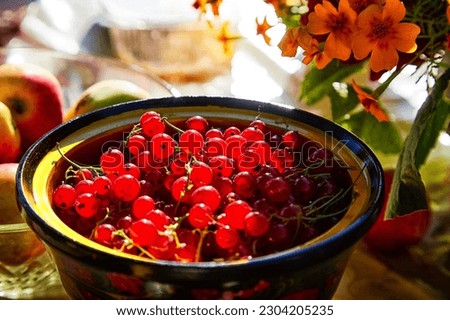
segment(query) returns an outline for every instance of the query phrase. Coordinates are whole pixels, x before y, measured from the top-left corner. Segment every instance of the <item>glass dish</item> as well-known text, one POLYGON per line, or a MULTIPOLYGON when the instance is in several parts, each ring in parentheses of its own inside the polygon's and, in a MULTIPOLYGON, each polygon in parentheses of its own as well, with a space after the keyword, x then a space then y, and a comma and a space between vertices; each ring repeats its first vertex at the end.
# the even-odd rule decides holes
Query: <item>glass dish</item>
POLYGON ((91 55, 86 53, 82 53, 75 55, 45 49, 25 48, 0 48, 0 64, 9 63, 30 63, 38 65, 48 70, 54 74, 63 87, 66 109, 80 96, 83 91, 93 84, 101 80, 114 79, 128 80, 138 85, 149 92, 151 96, 156 98, 168 96, 179 96, 178 91, 171 85, 158 77, 147 72, 137 66, 124 63, 113 59, 91 55))

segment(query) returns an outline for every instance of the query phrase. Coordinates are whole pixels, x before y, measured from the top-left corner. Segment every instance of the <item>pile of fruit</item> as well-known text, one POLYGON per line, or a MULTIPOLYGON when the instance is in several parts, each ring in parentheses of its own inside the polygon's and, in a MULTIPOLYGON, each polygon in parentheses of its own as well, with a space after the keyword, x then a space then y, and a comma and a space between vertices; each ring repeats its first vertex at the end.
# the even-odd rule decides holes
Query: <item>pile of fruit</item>
POLYGON ((186 119, 171 120, 154 111, 148 111, 141 115, 140 122, 120 133, 122 138, 81 165, 75 160, 76 150, 67 155, 61 153, 67 164, 63 183, 53 186, 52 203, 55 211, 66 224, 79 233, 105 246, 150 259, 172 260, 185 262, 242 260, 278 252, 306 242, 326 231, 340 220, 347 210, 353 198, 353 184, 348 167, 334 153, 296 131, 271 126, 257 118, 250 123, 237 122, 230 124, 196 115, 186 119))
POLYGON ((25 63, 21 64, 5 63, 0 66, 0 208, 0 224, 22 222, 15 195, 15 177, 19 161, 26 150, 38 139, 50 130, 68 120, 87 112, 121 102, 149 98, 149 94, 141 88, 130 82, 116 79, 100 81, 87 88, 71 106, 64 106, 63 89, 59 80, 49 71, 39 66, 25 63))

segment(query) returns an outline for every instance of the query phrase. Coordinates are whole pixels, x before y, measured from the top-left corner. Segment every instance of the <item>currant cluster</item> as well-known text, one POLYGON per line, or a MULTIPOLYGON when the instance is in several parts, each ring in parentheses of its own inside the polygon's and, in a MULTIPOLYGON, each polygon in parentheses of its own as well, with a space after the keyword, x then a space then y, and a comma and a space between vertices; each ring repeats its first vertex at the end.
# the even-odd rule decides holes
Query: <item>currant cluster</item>
POLYGON ((127 131, 119 147, 107 147, 95 161, 96 165, 82 165, 63 155, 70 165, 66 171, 64 181, 53 189, 52 203, 57 214, 71 228, 98 243, 117 250, 149 258, 190 262, 247 259, 284 250, 308 241, 332 227, 347 210, 352 198, 353 186, 348 167, 331 151, 294 130, 285 130, 269 126, 258 118, 247 124, 237 122, 231 126, 199 116, 194 116, 174 124, 154 111, 148 111, 141 116, 140 121, 127 131))

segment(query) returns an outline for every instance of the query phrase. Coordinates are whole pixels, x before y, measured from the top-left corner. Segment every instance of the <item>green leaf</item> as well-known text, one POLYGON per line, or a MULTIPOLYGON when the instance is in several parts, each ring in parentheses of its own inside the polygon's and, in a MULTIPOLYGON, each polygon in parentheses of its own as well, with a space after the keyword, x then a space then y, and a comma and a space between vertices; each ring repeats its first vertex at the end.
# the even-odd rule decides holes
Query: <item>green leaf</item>
POLYGON ((342 121, 341 125, 349 130, 359 137, 373 149, 388 154, 396 154, 400 153, 402 140, 398 130, 392 122, 379 122, 372 115, 365 111, 361 111, 351 115, 349 118, 342 121))
MULTIPOLYGON (((430 128, 434 121, 440 123, 443 117, 441 108, 448 110, 446 106, 447 102, 444 101, 444 91, 447 87, 450 79, 450 69, 447 69, 437 80, 433 89, 418 112, 402 148, 397 164, 393 179, 391 192, 388 199, 386 214, 386 218, 392 218, 400 215, 404 215, 419 210, 428 209, 427 197, 425 187, 420 175, 418 164, 423 163, 429 151, 433 146, 437 137, 437 133, 433 132, 438 128, 430 128)), ((442 130, 442 125, 438 127, 442 130)))
POLYGON ((334 121, 339 122, 348 114, 358 106, 360 102, 355 91, 354 91, 352 86, 345 83, 343 83, 338 86, 342 88, 338 88, 334 87, 329 93, 331 104, 332 116, 334 121))
POLYGON ((445 100, 444 94, 437 103, 436 107, 419 141, 416 153, 416 159, 415 164, 417 168, 420 168, 425 162, 431 149, 435 144, 436 140, 444 126, 444 124, 450 113, 450 102, 445 100))
POLYGON ((320 70, 314 67, 309 70, 301 84, 301 90, 300 99, 310 106, 318 102, 333 90, 332 84, 335 82, 341 82, 349 76, 362 69, 364 63, 350 64, 342 64, 336 61, 334 61, 324 68, 320 70))

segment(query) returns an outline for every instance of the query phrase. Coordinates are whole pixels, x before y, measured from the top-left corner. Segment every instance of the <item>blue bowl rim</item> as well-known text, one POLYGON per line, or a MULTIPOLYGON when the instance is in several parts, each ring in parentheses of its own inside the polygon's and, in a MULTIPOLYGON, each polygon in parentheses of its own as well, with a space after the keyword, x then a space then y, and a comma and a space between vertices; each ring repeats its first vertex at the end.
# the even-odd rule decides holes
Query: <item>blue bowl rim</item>
POLYGON ((65 136, 85 125, 113 115, 129 111, 141 109, 199 106, 212 105, 222 107, 265 112, 284 117, 288 117, 313 126, 323 131, 332 131, 336 139, 349 141, 347 147, 358 157, 365 162, 371 181, 372 194, 370 204, 365 212, 344 230, 309 246, 294 248, 277 253, 252 259, 244 263, 223 262, 225 263, 212 262, 186 263, 162 260, 154 261, 143 261, 139 259, 114 257, 118 263, 117 268, 122 261, 125 269, 127 264, 150 265, 155 269, 169 266, 182 269, 186 273, 197 273, 201 270, 209 271, 213 270, 219 273, 249 269, 255 270, 264 267, 272 272, 275 270, 267 267, 284 267, 291 262, 296 261, 296 268, 309 266, 338 254, 353 246, 367 231, 374 222, 379 214, 384 197, 384 179, 382 166, 372 150, 357 136, 333 122, 312 113, 279 103, 258 101, 233 97, 215 96, 179 96, 140 100, 119 104, 91 112, 68 121, 58 126, 47 133, 32 145, 26 152, 20 161, 17 173, 17 194, 18 200, 24 211, 26 221, 44 242, 48 242, 59 250, 77 256, 90 257, 95 256, 97 261, 108 261, 112 256, 108 253, 99 251, 74 241, 49 226, 40 218, 27 201, 23 190, 26 170, 28 166, 42 158, 46 151, 53 148, 59 137, 65 136), (71 243, 70 249, 65 243, 71 243))

